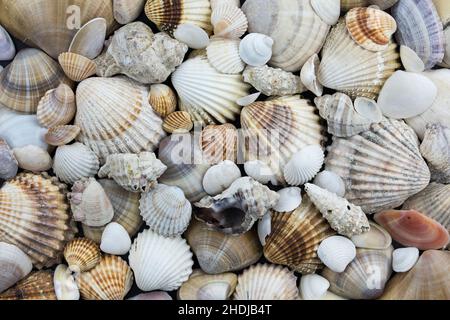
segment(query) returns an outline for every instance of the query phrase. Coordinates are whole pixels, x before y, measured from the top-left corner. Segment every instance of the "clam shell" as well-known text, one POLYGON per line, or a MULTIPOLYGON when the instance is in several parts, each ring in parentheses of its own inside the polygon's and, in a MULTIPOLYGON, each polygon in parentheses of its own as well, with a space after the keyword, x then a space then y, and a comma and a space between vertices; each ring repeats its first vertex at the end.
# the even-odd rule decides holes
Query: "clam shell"
POLYGON ((55 294, 58 300, 80 300, 80 293, 74 277, 70 271, 67 266, 61 264, 56 268, 54 273, 53 280, 55 290, 55 294))
POLYGON ((238 7, 232 4, 223 3, 215 7, 212 11, 211 19, 211 23, 214 29, 214 36, 232 39, 238 39, 245 34, 248 28, 248 22, 246 16, 242 10, 238 7))
POLYGON ((380 249, 378 250, 386 249, 390 247, 392 243, 392 239, 388 232, 382 227, 374 222, 370 221, 369 223, 370 227, 369 231, 362 234, 352 236, 351 239, 357 248, 374 249, 380 249))
POLYGON ((78 135, 81 129, 77 126, 69 125, 59 126, 50 128, 45 136, 45 140, 47 144, 54 146, 60 146, 65 145, 69 143, 75 139, 78 135))
POLYGON ((421 155, 427 160, 431 173, 431 180, 434 181, 444 183, 450 183, 450 129, 442 126, 439 124, 428 124, 425 133, 424 138, 420 147, 421 155))
POLYGON ((69 52, 66 52, 59 55, 58 60, 67 77, 76 82, 80 82, 96 74, 96 64, 91 60, 81 55, 69 52))
POLYGON ((302 185, 311 180, 320 170, 323 165, 324 161, 324 152, 320 145, 310 145, 302 149, 293 155, 289 161, 284 168, 284 177, 286 181, 289 185, 302 185))
POLYGON ((203 179, 203 185, 204 189, 209 195, 213 196, 217 195, 221 193, 231 186, 233 182, 241 177, 241 173, 239 168, 233 161, 226 160, 216 165, 209 168, 205 175, 203 179))
POLYGON ((58 300, 55 294, 55 290, 53 282, 53 272, 46 270, 44 271, 36 271, 31 273, 25 278, 20 281, 14 286, 4 292, 0 294, 0 300, 58 300))
POLYGON ((419 258, 419 251, 417 248, 413 247, 408 247, 410 248, 401 248, 394 250, 393 255, 393 262, 392 260, 393 270, 396 272, 406 272, 413 268, 419 258))
POLYGON ((49 170, 52 166, 52 159, 47 151, 39 147, 33 145, 29 145, 21 148, 15 148, 13 151, 16 159, 18 163, 20 168, 30 171, 35 172, 40 172, 49 170))
POLYGON ((194 125, 191 119, 191 117, 189 113, 185 111, 177 111, 168 115, 164 120, 163 124, 163 128, 166 132, 170 133, 177 132, 187 132, 191 131, 194 125))
POLYGON ((319 275, 313 274, 308 275, 303 275, 300 280, 300 294, 303 300, 321 300, 321 298, 325 296, 330 285, 329 281, 319 275))
POLYGON ((237 276, 233 273, 225 273, 217 275, 208 275, 197 269, 190 277, 189 280, 182 284, 178 291, 177 295, 179 300, 229 300, 234 291, 237 284, 237 276))
POLYGON ((18 163, 14 156, 12 151, 6 142, 6 141, 0 138, 0 179, 8 180, 16 176, 18 171, 18 163))
POLYGON ((317 79, 317 71, 320 65, 320 61, 318 55, 314 53, 307 61, 303 66, 301 70, 300 77, 302 83, 308 90, 312 92, 317 96, 322 96, 323 92, 323 87, 317 79))
POLYGON ((131 240, 129 235, 126 229, 119 224, 115 222, 110 222, 105 228, 102 235, 100 247, 102 251, 109 254, 118 255, 124 255, 128 253, 131 247, 131 240))
POLYGON ((234 125, 228 123, 221 125, 209 125, 202 130, 200 138, 200 143, 204 159, 210 164, 216 164, 227 160, 235 162, 237 158, 238 146, 238 131, 234 125))
POLYGON ((340 14, 340 0, 334 0, 328 1, 325 3, 324 1, 316 0, 311 0, 310 3, 313 8, 315 12, 323 21, 329 25, 333 25, 336 24, 339 18, 340 14))
POLYGON ((4 61, 13 59, 16 54, 16 49, 14 43, 11 38, 7 31, 0 25, 0 61, 4 61))
POLYGON ((4 291, 28 275, 31 271, 33 267, 30 259, 24 252, 14 245, 9 244, 4 242, 0 242, 0 292, 4 291))
POLYGON ((146 2, 145 0, 113 0, 114 17, 117 22, 121 24, 127 24, 134 21, 139 17, 143 10, 146 2))
POLYGON ((356 248, 352 241, 347 238, 340 236, 331 236, 322 241, 319 246, 317 250, 317 254, 320 259, 325 265, 328 268, 334 272, 340 273, 344 271, 349 264, 355 259, 356 255, 356 248))
POLYGON ((165 117, 176 110, 177 104, 177 98, 173 90, 169 86, 162 84, 155 84, 150 86, 149 102, 155 112, 159 115, 164 118, 165 117))
POLYGON ((101 258, 101 254, 100 249, 97 244, 90 240, 86 238, 78 238, 69 242, 66 246, 64 250, 64 257, 68 264, 68 268, 73 272, 77 273, 84 272, 88 271, 92 269, 100 262, 101 258))
MULTIPOLYGON (((74 53, 82 56, 88 59, 95 59, 102 51, 107 31, 107 21, 103 18, 95 18, 91 20, 81 27, 79 31, 75 34, 69 47, 68 52, 74 53)), ((115 3, 121 0, 114 0, 115 3)))
POLYGON ((180 24, 174 32, 174 37, 179 41, 185 44, 190 48, 197 49, 204 49, 209 45, 210 41, 208 33, 204 30, 198 26, 191 24, 180 24))
POLYGON ((301 193, 301 189, 297 187, 289 187, 280 190, 277 192, 280 196, 277 205, 273 207, 273 210, 277 212, 291 212, 295 210, 295 209, 299 207, 302 201, 301 193))
POLYGON ((344 197, 345 193, 345 184, 341 177, 336 174, 333 172, 325 170, 317 174, 313 181, 313 184, 317 185, 319 187, 335 194, 340 197, 344 197))
POLYGON ((239 54, 243 62, 251 66, 255 67, 259 67, 263 66, 269 62, 272 56, 272 49, 274 42, 271 38, 263 34, 255 33, 250 33, 242 39, 239 45, 239 54))
POLYGON ((240 53, 240 40, 227 39, 217 38, 213 38, 210 43, 207 47, 206 50, 209 63, 218 71, 221 73, 230 74, 237 74, 243 71, 245 67, 245 63, 241 60, 240 53))
POLYGON ((71 88, 65 84, 61 84, 55 89, 49 90, 40 101, 37 108, 37 119, 42 126, 49 128, 61 125, 65 125, 70 123, 74 117, 76 112, 75 95, 71 88))

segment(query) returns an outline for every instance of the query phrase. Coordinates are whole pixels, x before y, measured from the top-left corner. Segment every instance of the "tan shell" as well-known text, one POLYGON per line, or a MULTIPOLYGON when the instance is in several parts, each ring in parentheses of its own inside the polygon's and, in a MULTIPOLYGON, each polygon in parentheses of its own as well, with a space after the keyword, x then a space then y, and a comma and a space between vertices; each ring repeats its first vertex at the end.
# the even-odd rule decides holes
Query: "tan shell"
POLYGON ((95 18, 89 21, 84 25, 78 31, 73 38, 69 47, 68 52, 72 52, 87 58, 88 59, 95 59, 101 52, 103 48, 105 40, 107 29, 107 21, 103 18, 95 18))
POLYGON ((212 11, 211 20, 214 30, 214 36, 221 37, 231 39, 238 39, 245 34, 248 28, 248 22, 246 17, 244 13, 240 8, 235 6, 235 5, 224 3, 215 7, 212 11))
POLYGON ((121 24, 127 24, 137 19, 142 12, 144 8, 146 1, 144 0, 113 0, 114 16, 117 22, 121 24))
POLYGON ((192 273, 190 277, 179 289, 177 295, 179 300, 229 300, 235 289, 237 284, 237 276, 233 273, 226 273, 215 275, 209 275, 198 269, 192 273))
POLYGON ((166 132, 170 133, 177 132, 187 132, 191 131, 193 127, 193 123, 191 119, 191 117, 189 113, 184 111, 177 111, 168 115, 164 120, 163 124, 163 128, 166 132))
POLYGON ((238 138, 238 132, 235 126, 231 124, 224 124, 222 125, 209 125, 202 130, 200 138, 200 143, 205 161, 211 164, 215 164, 227 160, 235 162, 237 158, 238 138))
POLYGON ((67 244, 64 250, 64 257, 68 264, 71 271, 77 273, 89 271, 93 268, 99 263, 101 258, 101 254, 100 249, 97 244, 90 240, 86 238, 78 238, 73 240, 67 244))
POLYGON ((0 300, 57 300, 55 293, 53 281, 53 272, 46 270, 44 271, 35 271, 30 274, 25 278, 17 283, 17 284, 6 291, 0 294, 0 300))
POLYGON ((91 60, 83 56, 70 52, 66 52, 59 55, 58 60, 67 77, 74 81, 79 82, 86 79, 91 76, 96 75, 96 64, 91 60))
POLYGON ((78 126, 68 125, 61 126, 51 127, 48 131, 45 136, 45 142, 50 145, 55 146, 60 146, 68 144, 76 138, 80 132, 80 128, 78 126))
POLYGON ((155 112, 159 115, 164 118, 165 117, 176 110, 177 104, 177 98, 173 90, 169 86, 162 84, 155 84, 150 87, 149 102, 155 112))
POLYGON ((39 123, 45 127, 49 128, 70 123, 74 117, 76 112, 75 95, 72 89, 68 86, 64 84, 60 84, 56 89, 49 90, 40 101, 37 110, 37 116, 39 123))

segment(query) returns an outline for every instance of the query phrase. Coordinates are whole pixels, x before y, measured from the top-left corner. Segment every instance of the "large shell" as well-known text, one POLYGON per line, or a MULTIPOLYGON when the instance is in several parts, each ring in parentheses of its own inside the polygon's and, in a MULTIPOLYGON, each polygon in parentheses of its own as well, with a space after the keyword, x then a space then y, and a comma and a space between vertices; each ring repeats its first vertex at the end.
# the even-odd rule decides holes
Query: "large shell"
POLYGON ((66 246, 64 250, 64 257, 68 264, 69 269, 73 272, 77 273, 84 272, 88 271, 92 269, 100 262, 101 258, 101 254, 100 249, 97 244, 90 240, 86 238, 78 238, 69 242, 66 246))
POLYGON ((442 183, 450 183, 450 129, 436 123, 427 125, 427 129, 425 132, 424 138, 420 147, 421 154, 426 159, 431 171, 431 180, 442 183))
POLYGON ((0 292, 4 291, 22 279, 30 273, 33 267, 30 258, 21 250, 17 247, 0 241, 0 292))
POLYGON ((65 125, 71 122, 75 115, 76 111, 75 97, 74 93, 70 87, 64 84, 60 84, 56 89, 49 90, 40 101, 37 110, 37 117, 40 124, 48 128, 60 125, 65 125))
POLYGON ((114 16, 117 22, 121 24, 127 24, 137 19, 143 11, 146 0, 113 0, 114 16))
POLYGON ((55 290, 53 282, 53 272, 46 270, 44 271, 37 271, 33 272, 6 291, 0 294, 0 300, 58 300, 55 294, 55 290))
POLYGON ((233 273, 226 273, 215 275, 209 275, 197 269, 193 272, 188 281, 183 284, 178 291, 178 298, 181 300, 228 300, 233 293, 237 284, 237 276, 233 273))
POLYGON ((376 99, 385 81, 401 66, 395 44, 391 42, 386 50, 375 52, 364 49, 353 40, 346 27, 345 21, 342 19, 331 31, 324 45, 322 52, 322 59, 318 71, 318 79, 321 84, 326 87, 343 92, 352 98, 361 97, 366 97, 370 99, 376 99))
POLYGON ((102 51, 105 40, 107 29, 107 21, 103 18, 95 18, 83 25, 73 38, 68 51, 85 57, 89 59, 95 59, 102 51))
POLYGON ((35 267, 39 269, 52 266, 60 260, 66 242, 72 239, 75 231, 71 223, 66 197, 63 191, 65 186, 60 184, 58 180, 39 175, 28 173, 22 173, 12 180, 6 182, 0 190, 0 241, 14 244, 30 257, 35 267))
POLYGON ((12 151, 6 141, 0 138, 0 179, 7 180, 15 177, 18 171, 18 163, 12 151))
POLYGON ((162 128, 162 120, 153 111, 148 102, 149 89, 133 81, 123 77, 113 78, 91 78, 79 83, 76 96, 77 102, 77 112, 75 123, 82 129, 78 139, 94 151, 103 163, 108 155, 120 153, 138 153, 142 151, 151 151, 157 146, 164 135, 162 128))
POLYGON ((305 273, 313 273, 317 270, 322 268, 323 266, 317 255, 317 250, 320 242, 335 233, 328 223, 322 216, 307 196, 302 199, 301 205, 292 212, 271 212, 271 233, 266 239, 266 243, 264 247, 264 254, 267 259, 273 263, 285 265, 298 272, 305 273))
POLYGON ((205 161, 210 164, 215 164, 227 160, 235 162, 238 154, 238 132, 235 126, 232 124, 227 123, 222 125, 209 125, 202 130, 200 138, 200 143, 205 161))
POLYGON ((2 93, 0 96, 0 105, 24 113, 35 113, 37 109, 40 99, 44 96, 47 91, 55 88, 61 83, 71 85, 71 81, 66 77, 58 64, 43 52, 37 49, 28 48, 20 51, 15 58, 0 74, 0 90, 2 93))
POLYGON ((213 38, 207 48, 206 48, 208 60, 213 67, 218 71, 222 73, 231 74, 235 74, 239 73, 243 71, 245 67, 245 63, 241 60, 239 48, 240 44, 240 40, 227 39, 217 38, 213 38))
POLYGON ((238 271, 251 265, 259 260, 262 255, 262 249, 256 232, 253 230, 238 236, 234 236, 228 235, 210 228, 205 224, 193 219, 186 233, 186 237, 188 242, 196 256, 203 271, 209 274, 218 274, 231 271, 238 271))
POLYGON ((272 58, 269 63, 270 65, 281 68, 286 71, 299 71, 308 58, 314 54, 319 52, 329 31, 329 25, 322 20, 315 12, 309 0, 287 0, 283 1, 273 0, 247 0, 241 8, 247 16, 249 24, 249 32, 254 33, 261 33, 271 37, 274 41, 272 58))
POLYGON ((333 143, 329 149, 329 153, 326 162, 326 170, 334 172, 343 178, 346 185, 346 198, 355 205, 360 206, 367 215, 386 209, 390 209, 402 205, 405 200, 424 189, 428 185, 430 178, 430 172, 419 151, 417 138, 412 129, 402 122, 394 120, 387 120, 379 124, 372 125, 371 130, 348 139, 335 138, 333 143))
POLYGON ((7 31, 0 25, 0 61, 4 61, 13 59, 16 54, 16 49, 14 43, 11 38, 7 31))

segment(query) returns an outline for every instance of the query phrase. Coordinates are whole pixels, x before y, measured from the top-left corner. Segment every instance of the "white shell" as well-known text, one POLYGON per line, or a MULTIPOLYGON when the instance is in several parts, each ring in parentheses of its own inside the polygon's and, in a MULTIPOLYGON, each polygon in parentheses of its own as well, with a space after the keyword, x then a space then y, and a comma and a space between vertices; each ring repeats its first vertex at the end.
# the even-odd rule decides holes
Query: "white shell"
POLYGON ((92 60, 96 58, 102 51, 104 43, 106 37, 107 27, 107 21, 103 18, 95 18, 86 23, 75 35, 71 43, 68 51, 85 57, 92 60))
POLYGON ((278 212, 290 212, 294 210, 298 207, 299 207, 302 201, 301 193, 301 189, 297 187, 289 187, 280 190, 277 192, 280 196, 279 200, 276 206, 273 207, 273 211, 274 210, 278 212))
POLYGON ((103 232, 101 240, 100 249, 104 252, 109 254, 118 255, 124 255, 128 253, 131 247, 131 240, 129 235, 125 228, 121 224, 114 222, 110 222, 106 227, 103 232))
POLYGON ((413 268, 419 258, 419 250, 414 247, 409 247, 407 248, 399 248, 393 251, 392 258, 392 264, 394 272, 406 272, 413 268))
POLYGON ((317 253, 320 259, 327 267, 335 272, 339 273, 344 271, 347 266, 356 256, 356 248, 352 241, 347 238, 340 236, 333 236, 328 238, 321 242, 318 249, 317 253))
POLYGON ((39 147, 33 145, 29 145, 24 147, 19 148, 15 148, 13 151, 15 157, 18 163, 20 168, 30 171, 35 172, 48 171, 52 166, 52 159, 47 151, 39 147))
POLYGON ((206 192, 210 195, 214 196, 219 194, 226 190, 236 180, 241 177, 241 173, 239 167, 233 162, 229 160, 225 160, 216 165, 212 166, 205 174, 203 180, 203 187, 206 192))
POLYGON ((245 67, 245 63, 241 59, 239 55, 239 47, 240 41, 238 40, 215 38, 213 38, 211 42, 208 46, 206 50, 208 59, 211 65, 218 71, 222 73, 229 74, 235 74, 239 73, 243 71, 245 67))
POLYGON ((221 5, 225 3, 228 4, 233 5, 239 8, 241 4, 241 1, 239 0, 210 0, 212 10, 214 10, 216 7, 221 5))
POLYGON ((422 61, 415 51, 404 45, 400 45, 400 55, 402 63, 406 71, 413 72, 423 72, 425 69, 425 65, 423 61, 422 61))
POLYGON ((303 275, 300 280, 300 285, 299 287, 301 296, 303 300, 320 300, 326 295, 330 285, 329 281, 323 277, 319 275, 315 274, 310 274, 306 275, 303 275))
POLYGON ((321 83, 317 79, 317 71, 320 65, 320 61, 318 56, 319 55, 315 54, 309 58, 303 66, 301 70, 300 77, 302 82, 305 87, 319 97, 323 95, 323 87, 321 83))
POLYGON ((56 296, 58 300, 66 300, 64 301, 79 300, 80 298, 80 293, 75 279, 71 272, 66 265, 61 264, 56 267, 53 278, 53 283, 55 291, 56 296))
POLYGON ((262 219, 259 220, 257 228, 258 235, 261 245, 263 246, 265 245, 267 236, 269 236, 271 232, 271 216, 270 212, 269 212, 264 215, 262 219))
POLYGON ((196 49, 204 49, 209 45, 210 41, 209 37, 205 30, 196 25, 192 24, 180 24, 174 32, 174 37, 179 41, 189 46, 189 48, 196 49))
POLYGON ((302 149, 298 152, 294 154, 284 168, 284 177, 287 183, 291 185, 302 185, 311 180, 320 170, 324 162, 324 153, 322 149, 319 145, 312 145, 306 147, 302 149))
POLYGON ((249 105, 253 103, 258 99, 261 94, 261 92, 256 92, 256 93, 237 99, 236 102, 238 105, 244 107, 249 105))
POLYGON ((345 184, 342 178, 338 175, 333 172, 324 170, 318 174, 317 175, 314 180, 313 183, 321 188, 329 191, 330 192, 334 193, 340 197, 344 197, 345 193, 345 184))
POLYGON ((4 291, 15 284, 29 274, 33 268, 32 263, 29 257, 21 250, 17 247, 13 245, 4 242, 0 242, 0 293, 4 291))
POLYGON ((152 291, 156 290, 171 291, 178 289, 183 282, 187 281, 192 271, 193 262, 190 248, 186 241, 180 237, 172 238, 166 238, 155 233, 149 230, 145 230, 137 236, 133 243, 129 256, 129 262, 135 276, 137 286, 144 291, 152 291))
POLYGON ((340 0, 329 0, 325 1, 321 0, 310 0, 310 3, 313 8, 315 12, 323 21, 329 25, 333 25, 336 24, 340 16, 341 9, 340 4, 340 0))
POLYGON ((0 25, 0 61, 12 60, 15 56, 16 52, 15 46, 10 36, 6 30, 0 25))
POLYGON ((244 13, 240 8, 230 4, 223 3, 215 7, 213 11, 211 17, 211 23, 214 28, 214 32, 215 36, 227 38, 232 39, 239 39, 247 30, 248 26, 248 22, 246 17, 244 13))
POLYGON ((385 116, 396 119, 402 119, 414 117, 423 113, 431 107, 437 96, 437 87, 431 80, 420 74, 401 71, 396 71, 385 83, 379 95, 378 104, 385 116))
POLYGON ((277 186, 277 179, 275 174, 271 168, 264 162, 260 160, 252 160, 244 163, 244 169, 247 175, 251 177, 257 181, 263 184, 268 184, 269 182, 277 186))
POLYGON ((251 66, 257 67, 262 66, 268 63, 272 56, 272 48, 274 43, 273 39, 263 34, 257 33, 250 33, 241 40, 239 47, 239 53, 242 60, 247 64, 251 66))

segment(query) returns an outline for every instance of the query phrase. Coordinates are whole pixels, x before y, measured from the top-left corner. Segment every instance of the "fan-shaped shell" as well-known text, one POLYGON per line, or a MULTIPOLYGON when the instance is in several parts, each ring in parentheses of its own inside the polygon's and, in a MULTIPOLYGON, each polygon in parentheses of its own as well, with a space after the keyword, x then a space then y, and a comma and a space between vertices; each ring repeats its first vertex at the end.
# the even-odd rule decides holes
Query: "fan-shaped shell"
POLYGON ((246 16, 242 10, 234 5, 225 3, 223 3, 215 7, 212 11, 211 19, 211 23, 214 29, 214 35, 218 37, 222 37, 232 39, 238 39, 245 34, 248 28, 248 22, 246 16))
POLYGON ((428 125, 420 148, 422 155, 426 160, 431 171, 431 177, 432 181, 443 183, 450 183, 450 129, 437 123, 428 125))
POLYGON ((101 258, 101 254, 100 249, 97 244, 90 240, 86 238, 78 238, 69 242, 66 246, 64 250, 64 257, 68 264, 70 270, 77 273, 84 272, 88 271, 92 269, 100 262, 101 258))
POLYGON ((79 31, 75 34, 69 47, 68 52, 74 53, 82 56, 88 59, 95 59, 102 51, 105 40, 107 29, 107 21, 103 18, 95 18, 91 20, 81 27, 79 31))
POLYGON ((55 294, 55 290, 53 282, 53 272, 48 270, 43 271, 36 271, 31 273, 25 278, 18 282, 17 284, 6 291, 0 294, 0 300, 58 300, 55 294))
POLYGON ((0 242, 0 292, 4 291, 28 275, 31 271, 33 267, 30 259, 24 252, 14 245, 8 244, 4 242, 0 242))
POLYGON ((168 115, 164 120, 163 124, 163 128, 166 132, 170 133, 177 132, 187 132, 191 131, 194 125, 191 119, 191 115, 188 112, 184 111, 177 111, 168 115))
POLYGON ((177 104, 177 98, 173 90, 169 86, 162 84, 155 84, 150 87, 149 102, 155 112, 159 115, 164 118, 165 117, 176 110, 177 104))
POLYGON ((113 0, 114 18, 121 24, 127 24, 134 21, 139 17, 143 10, 146 2, 145 0, 113 0))
POLYGON ((50 128, 45 136, 45 140, 49 145, 56 146, 60 146, 65 145, 69 143, 75 139, 78 135, 81 129, 77 126, 69 125, 59 126, 50 128))
POLYGON ((289 185, 302 185, 311 180, 320 170, 323 165, 324 161, 324 152, 320 145, 312 145, 304 148, 294 154, 284 168, 284 177, 286 181, 289 185))
POLYGON ((218 71, 222 73, 231 74, 235 74, 239 73, 243 71, 245 67, 245 63, 241 60, 239 47, 240 45, 240 40, 227 39, 217 38, 213 38, 210 43, 206 49, 209 63, 218 71))
POLYGON ((326 267, 335 272, 342 273, 355 257, 356 255, 356 248, 352 241, 345 237, 339 236, 331 236, 322 241, 318 247, 317 254, 320 259, 325 265, 326 267))
POLYGON ((96 74, 96 64, 91 60, 81 55, 74 53, 66 52, 59 55, 58 60, 67 77, 74 81, 79 82, 84 80, 91 76, 96 74))
POLYGON ((64 84, 60 84, 57 88, 47 91, 40 101, 37 108, 37 118, 40 124, 48 128, 54 127, 60 125, 65 125, 71 122, 74 117, 76 112, 75 95, 71 88, 64 84))
POLYGON ((228 123, 221 125, 209 125, 202 130, 200 138, 200 146, 206 163, 215 164, 225 160, 236 161, 238 149, 237 143, 238 141, 238 131, 234 125, 228 123))
POLYGON ((177 295, 180 300, 228 300, 233 293, 237 284, 237 276, 233 273, 226 273, 215 275, 209 275, 197 269, 193 272, 188 281, 182 284, 178 291, 177 295))

